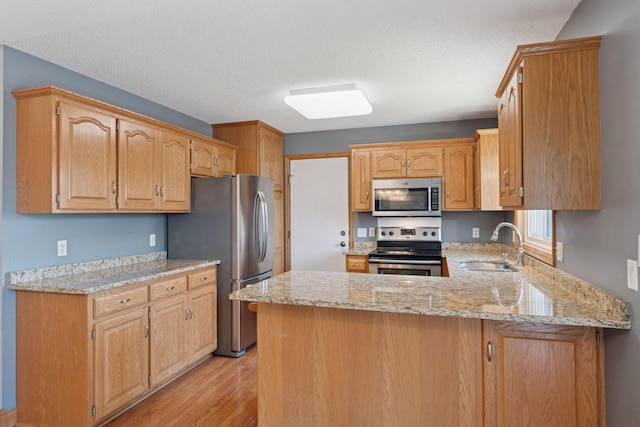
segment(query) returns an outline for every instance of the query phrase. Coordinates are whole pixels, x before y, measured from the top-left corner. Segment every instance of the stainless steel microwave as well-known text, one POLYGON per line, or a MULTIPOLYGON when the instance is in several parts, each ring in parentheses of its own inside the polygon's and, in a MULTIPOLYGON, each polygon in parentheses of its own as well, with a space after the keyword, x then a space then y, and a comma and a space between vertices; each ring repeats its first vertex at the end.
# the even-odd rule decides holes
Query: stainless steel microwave
POLYGON ((373 216, 441 216, 441 178, 411 178, 407 179, 395 179, 373 180, 372 183, 372 212, 373 216))

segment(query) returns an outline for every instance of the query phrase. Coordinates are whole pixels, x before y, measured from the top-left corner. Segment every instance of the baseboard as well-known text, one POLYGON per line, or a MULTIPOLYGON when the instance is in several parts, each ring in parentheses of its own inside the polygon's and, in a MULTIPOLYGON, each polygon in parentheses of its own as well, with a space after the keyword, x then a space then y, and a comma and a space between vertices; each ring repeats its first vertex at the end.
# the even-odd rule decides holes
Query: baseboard
POLYGON ((9 410, 11 411, 6 412, 2 409, 0 409, 0 427, 13 427, 17 422, 17 409, 9 410))

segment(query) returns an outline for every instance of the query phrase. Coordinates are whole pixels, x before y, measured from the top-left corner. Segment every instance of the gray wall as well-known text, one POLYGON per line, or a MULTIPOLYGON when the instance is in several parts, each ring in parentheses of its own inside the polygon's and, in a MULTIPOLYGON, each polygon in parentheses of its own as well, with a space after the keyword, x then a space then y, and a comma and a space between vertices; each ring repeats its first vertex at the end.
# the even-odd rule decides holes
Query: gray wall
POLYGON ((605 359, 607 422, 609 426, 635 426, 640 424, 640 398, 637 393, 640 382, 640 319, 637 314, 640 309, 640 296, 637 292, 628 290, 626 284, 626 259, 638 260, 638 234, 640 230, 640 167, 640 145, 638 141, 638 119, 640 115, 640 14, 640 3, 636 0, 583 0, 557 39, 563 39, 599 35, 604 35, 600 51, 602 210, 595 212, 558 212, 557 217, 558 240, 564 242, 564 263, 559 263, 558 267, 595 284, 631 302, 632 331, 607 330, 605 334, 605 359))
POLYGON ((53 85, 207 135, 210 133, 210 125, 131 94, 5 46, 4 50, 3 133, 3 169, 2 182, 3 196, 2 225, 2 318, 3 338, 2 369, 3 409, 9 410, 15 407, 16 380, 15 327, 15 292, 8 290, 5 278, 7 272, 39 267, 166 250, 166 214, 100 214, 16 215, 16 147, 15 143, 16 103, 11 94, 11 90, 48 85, 53 85), (56 250, 58 239, 66 239, 68 243, 68 257, 57 257, 56 250), (149 248, 149 236, 152 232, 156 234, 156 247, 149 248))

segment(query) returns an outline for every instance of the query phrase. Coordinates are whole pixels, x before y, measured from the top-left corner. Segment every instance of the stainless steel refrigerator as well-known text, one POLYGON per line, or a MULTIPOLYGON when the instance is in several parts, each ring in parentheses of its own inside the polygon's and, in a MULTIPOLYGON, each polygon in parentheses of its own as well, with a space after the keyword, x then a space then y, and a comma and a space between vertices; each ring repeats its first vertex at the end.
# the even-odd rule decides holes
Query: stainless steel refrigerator
POLYGON ((167 241, 169 258, 219 259, 217 294, 218 346, 215 354, 237 357, 242 355, 248 347, 256 342, 256 314, 248 309, 248 303, 229 300, 229 293, 273 276, 274 254, 274 184, 272 180, 254 175, 239 174, 215 178, 192 178, 191 213, 168 215, 167 241))

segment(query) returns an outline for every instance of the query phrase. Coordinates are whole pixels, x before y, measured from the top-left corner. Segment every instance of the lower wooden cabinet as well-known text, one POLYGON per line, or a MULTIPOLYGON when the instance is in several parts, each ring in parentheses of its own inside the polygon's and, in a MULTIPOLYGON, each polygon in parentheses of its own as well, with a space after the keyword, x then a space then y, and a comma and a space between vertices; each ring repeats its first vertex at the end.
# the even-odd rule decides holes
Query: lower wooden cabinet
POLYGON ((92 426, 153 391, 214 351, 217 345, 216 306, 217 270, 215 266, 88 295, 22 291, 16 292, 16 306, 20 314, 17 320, 17 410, 18 424, 25 426, 92 426))
POLYGON ((346 255, 346 272, 368 273, 368 255, 346 255))
POLYGON ((603 365, 603 346, 600 342, 601 331, 595 328, 494 321, 483 321, 484 351, 484 426, 547 426, 570 427, 604 426, 603 365))

